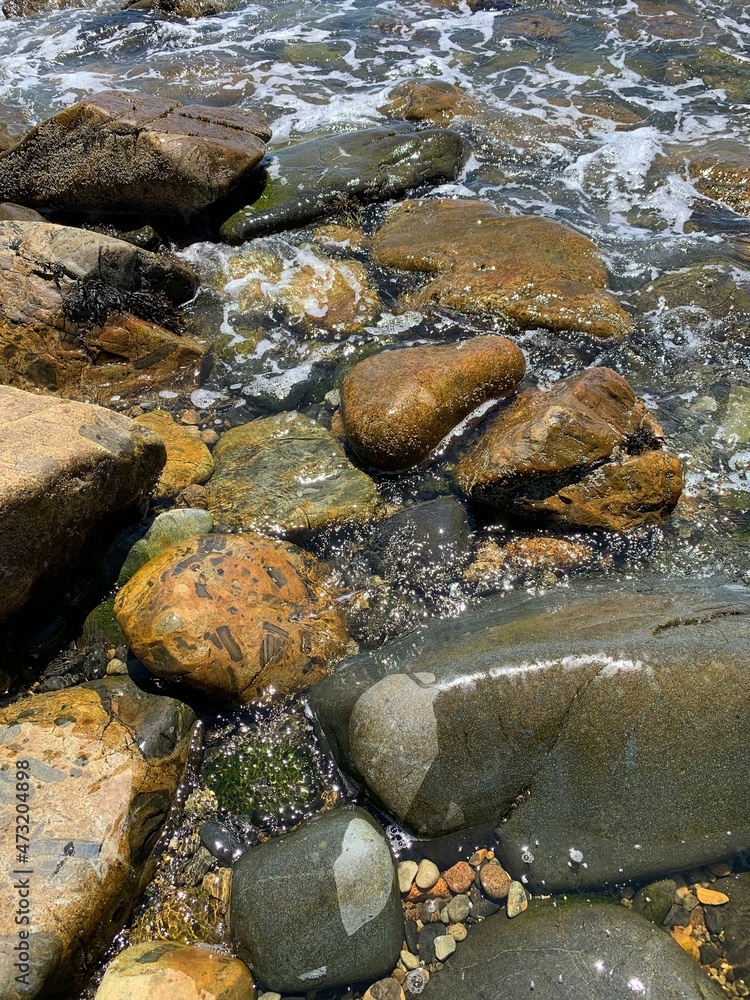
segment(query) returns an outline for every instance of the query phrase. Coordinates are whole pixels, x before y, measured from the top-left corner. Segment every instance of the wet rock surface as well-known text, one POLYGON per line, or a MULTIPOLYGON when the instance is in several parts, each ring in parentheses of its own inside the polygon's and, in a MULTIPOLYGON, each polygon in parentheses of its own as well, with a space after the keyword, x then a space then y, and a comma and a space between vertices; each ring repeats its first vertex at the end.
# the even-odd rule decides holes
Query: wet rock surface
POLYGON ((611 369, 593 368, 558 383, 548 390, 530 389, 490 419, 473 448, 460 458, 455 471, 458 483, 469 498, 498 505, 518 515, 589 528, 627 530, 663 519, 676 505, 682 490, 682 468, 679 458, 664 447, 663 430, 625 380, 611 369))
POLYGON ((453 957, 432 977, 424 995, 439 1000, 493 1000, 528 991, 532 982, 534 996, 546 1000, 554 997, 575 1000, 583 995, 603 1000, 642 992, 658 1000, 669 1000, 677 996, 690 1000, 718 999, 723 994, 668 936, 637 915, 606 901, 570 898, 565 900, 535 900, 517 921, 495 916, 474 928, 453 957))
MULTIPOLYGON (((192 710, 171 698, 145 693, 127 677, 105 679, 19 701, 0 712, 3 806, 8 815, 15 814, 16 781, 28 783, 30 811, 37 834, 28 853, 28 867, 34 869, 33 918, 27 945, 33 958, 27 984, 17 982, 13 947, 19 943, 19 926, 14 920, 18 893, 13 887, 12 864, 3 867, 3 890, 0 905, 0 988, 7 999, 64 994, 119 932, 149 874, 147 862, 183 775, 195 719, 192 710)), ((15 825, 6 824, 1 835, 6 858, 16 857, 15 825)))
POLYGON ((270 130, 262 116, 237 109, 187 105, 135 93, 105 91, 77 104, 36 127, 0 158, 0 198, 35 207, 84 212, 179 214, 194 212, 219 199, 257 166, 263 158, 270 130))
POLYGON ((240 955, 248 960, 258 980, 268 988, 292 993, 377 978, 389 972, 397 960, 403 933, 403 919, 394 863, 383 831, 365 810, 349 807, 321 814, 293 833, 261 845, 246 853, 234 868, 230 909, 232 930, 240 945, 240 955), (259 884, 264 886, 263 894, 256 891, 259 884), (293 936, 294 948, 287 947, 293 936))
POLYGON ((167 461, 158 483, 155 495, 158 498, 173 498, 187 486, 203 483, 209 479, 214 469, 214 463, 210 452, 197 433, 191 434, 188 428, 176 423, 171 415, 164 411, 156 411, 136 417, 137 422, 149 428, 165 442, 167 461))
POLYGON ((240 703, 298 693, 325 674, 330 663, 342 656, 347 640, 341 612, 334 600, 338 592, 327 582, 325 569, 310 555, 293 546, 251 534, 232 536, 211 534, 176 543, 141 568, 118 593, 114 611, 133 651, 155 675, 183 682, 220 698, 240 703))
POLYGON ((438 275, 414 296, 414 304, 421 308, 434 304, 470 314, 500 315, 522 329, 544 327, 554 331, 582 331, 598 338, 621 337, 631 332, 632 320, 608 291, 607 273, 596 245, 569 227, 547 219, 506 214, 488 201, 428 199, 405 202, 393 210, 373 238, 373 258, 383 266, 438 275))
POLYGON ((742 766, 745 689, 743 664, 747 655, 750 600, 745 588, 685 586, 678 591, 643 584, 624 587, 601 585, 489 604, 452 622, 427 627, 380 650, 349 659, 311 691, 311 705, 340 765, 370 790, 396 818, 426 837, 484 825, 497 827, 500 855, 509 872, 540 893, 637 879, 701 864, 746 848, 750 833, 743 809, 745 772, 742 766), (670 748, 668 719, 680 718, 684 749, 677 759, 670 748), (706 705, 713 705, 714 721, 726 737, 719 750, 704 726, 706 705), (700 790, 709 781, 715 792, 703 808, 700 790), (724 713, 711 694, 719 686, 725 694, 724 713))
POLYGON ((214 452, 216 470, 207 487, 209 508, 217 523, 293 538, 305 538, 326 526, 368 520, 374 516, 378 500, 376 488, 371 479, 349 461, 339 441, 321 425, 299 413, 287 412, 245 424, 224 434, 214 452))
POLYGON ((437 126, 447 126, 455 117, 477 115, 478 105, 456 85, 437 80, 425 81, 411 81, 400 84, 391 91, 388 102, 380 109, 382 113, 409 121, 428 121, 437 126))
POLYGON ((0 619, 6 618, 25 603, 38 583, 53 570, 59 577, 96 532, 132 515, 146 501, 166 461, 162 443, 152 432, 117 414, 103 408, 25 392, 0 385, 0 439, 2 443, 2 463, 0 467, 0 545, 2 568, 0 572, 0 619))
POLYGON ((455 180, 464 159, 463 141, 458 134, 445 130, 417 130, 407 125, 395 127, 382 127, 321 137, 294 144, 272 155, 266 164, 267 178, 248 205, 230 217, 221 228, 223 239, 235 243, 256 236, 300 226, 316 219, 337 206, 352 201, 383 201, 427 184, 455 180))
POLYGON ((456 345, 415 347, 379 353, 358 363, 345 378, 341 387, 341 407, 344 430, 351 446, 364 462, 387 471, 403 470, 418 463, 465 417, 482 403, 511 394, 525 373, 525 361, 521 350, 505 337, 487 336, 464 341, 456 345))

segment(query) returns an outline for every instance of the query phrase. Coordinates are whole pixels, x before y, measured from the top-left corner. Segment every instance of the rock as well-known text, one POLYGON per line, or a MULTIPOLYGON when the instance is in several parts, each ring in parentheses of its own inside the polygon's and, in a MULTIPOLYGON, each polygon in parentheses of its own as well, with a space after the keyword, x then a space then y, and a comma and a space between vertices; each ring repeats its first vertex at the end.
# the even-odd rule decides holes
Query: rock
POLYGON ((677 887, 676 883, 670 879, 665 879, 645 886, 636 893, 633 900, 633 909, 652 922, 660 925, 664 923, 675 900, 675 895, 677 887))
POLYGON ((750 848, 750 825, 743 805, 750 790, 750 773, 742 766, 750 723, 745 668, 750 647, 750 589, 681 582, 675 587, 648 579, 623 585, 601 584, 554 590, 542 597, 491 598, 482 609, 420 630, 377 651, 350 658, 309 692, 310 705, 341 768, 364 784, 396 820, 418 835, 432 837, 486 825, 496 827, 504 868, 536 894, 641 879, 701 865, 750 848), (673 753, 674 719, 679 719, 681 753, 673 753), (706 725, 706 705, 711 705, 711 726, 706 725), (716 773, 732 777, 717 785, 716 773))
POLYGON ((474 883, 474 871, 468 863, 464 861, 459 861, 444 873, 445 880, 452 893, 459 894, 466 893, 474 883))
POLYGON ((171 941, 149 941, 126 948, 115 957, 108 967, 94 1000, 170 1000, 177 995, 183 1000, 199 1000, 210 995, 218 1000, 254 1000, 256 994, 252 978, 246 966, 238 959, 204 948, 179 944, 171 941))
POLYGON ((419 890, 424 891, 433 888, 440 878, 440 872, 437 866, 431 861, 427 859, 423 859, 419 864, 415 879, 415 885, 419 890))
POLYGON ((378 496, 372 480, 349 462, 340 443, 325 428, 300 413, 286 412, 253 421, 224 433, 214 452, 216 470, 207 487, 209 508, 217 522, 247 530, 255 530, 293 538, 305 538, 325 527, 350 521, 362 522, 374 517, 378 496))
POLYGON ((373 984, 364 994, 363 1000, 404 1000, 405 995, 398 981, 392 977, 388 977, 373 984))
POLYGON ((723 994, 665 933, 623 907, 607 902, 578 897, 566 899, 533 900, 522 920, 490 919, 475 927, 450 961, 430 979, 429 995, 434 1000, 498 1000, 528 994, 531 982, 535 1000, 577 1000, 584 996, 591 1000, 610 1000, 614 997, 642 993, 652 1000, 670 1000, 677 996, 686 1000, 718 1000, 723 994))
POLYGON ((623 378, 609 368, 594 368, 556 383, 548 390, 530 389, 520 395, 516 401, 490 418, 474 446, 459 459, 455 474, 460 487, 471 499, 495 504, 519 516, 540 518, 558 524, 626 531, 645 523, 657 523, 673 510, 683 489, 680 459, 663 447, 663 430, 623 378))
POLYGON ((6 778, 0 786, 4 815, 21 817, 18 795, 28 793, 30 837, 28 852, 16 838, 16 824, 5 824, 0 834, 5 857, 13 860, 3 868, 0 907, 0 993, 8 1000, 69 993, 121 929, 152 871, 149 858, 183 775, 195 719, 191 709, 175 700, 141 691, 129 678, 118 676, 24 699, 0 711, 1 769, 6 778), (24 898, 30 898, 30 925, 15 919, 24 898), (19 879, 29 877, 32 896, 22 898, 18 886, 19 879), (14 874, 13 868, 33 870, 33 875, 14 874), (31 958, 23 960, 24 944, 31 958))
POLYGON ((206 446, 200 439, 177 424, 169 413, 160 409, 137 417, 137 422, 149 428, 162 438, 166 447, 167 461, 157 486, 155 497, 160 498, 173 498, 186 486, 204 483, 209 479, 214 470, 214 462, 211 454, 206 446))
POLYGON ((230 243, 238 243, 250 238, 304 225, 352 201, 384 201, 426 184, 456 180, 464 158, 463 141, 457 133, 434 129, 418 131, 413 126, 403 125, 398 127, 382 127, 309 139, 274 153, 266 162, 266 179, 263 187, 245 207, 230 217, 221 228, 222 237, 230 243))
POLYGON ((494 204, 477 200, 434 199, 407 201, 392 210, 373 240, 373 258, 378 264, 403 270, 423 272, 437 276, 414 297, 414 305, 419 308, 432 304, 471 314, 500 315, 522 329, 544 327, 554 331, 581 331, 598 338, 621 337, 631 332, 632 320, 607 290, 607 273, 596 246, 590 240, 559 222, 536 217, 504 215, 494 204))
POLYGON ((505 899, 508 895, 510 887, 512 881, 510 876, 500 864, 496 861, 491 861, 483 865, 480 871, 480 882, 485 893, 492 899, 496 901, 505 899))
POLYGON ((0 619, 6 618, 28 600, 37 585, 52 575, 60 577, 96 533, 108 530, 117 518, 124 519, 144 505, 165 461, 164 446, 152 432, 117 414, 95 406, 70 402, 54 397, 36 395, 0 385, 0 441, 2 445, 2 471, 0 475, 0 619))
POLYGON ((418 464, 462 420, 485 401, 509 395, 525 374, 525 361, 521 350, 505 338, 491 335, 469 339, 454 345, 412 347, 378 353, 358 363, 343 381, 341 388, 341 409, 345 432, 351 445, 362 460, 380 469, 398 471, 418 464))
POLYGON ((235 108, 204 107, 196 104, 184 105, 152 96, 107 90, 94 95, 38 125, 0 158, 0 198, 30 206, 67 211, 182 215, 200 210, 228 193, 261 162, 271 132, 262 116, 235 108))
POLYGON ((303 690, 325 673, 330 662, 342 654, 347 642, 342 612, 334 600, 336 592, 326 580, 325 570, 313 557, 295 547, 250 534, 240 535, 203 535, 172 546, 141 568, 117 595, 114 611, 134 653, 157 676, 184 682, 218 697, 242 703, 273 697, 282 698, 303 690))
POLYGON ((167 18, 197 18, 217 16, 225 9, 225 4, 219 0, 128 0, 122 9, 133 10, 149 11, 167 18))
POLYGON ((709 908, 705 911, 709 929, 717 934, 723 931, 726 956, 728 963, 733 966, 737 978, 743 979, 746 983, 750 981, 750 873, 743 872, 720 881, 721 890, 729 897, 729 903, 723 906, 709 908), (723 919, 715 921, 719 913, 723 919), (709 916, 714 918, 709 923, 709 916))
POLYGON ((750 287, 738 281, 732 267, 718 264, 704 264, 664 274, 639 289, 635 301, 643 312, 681 309, 681 317, 698 310, 708 313, 713 319, 730 317, 738 314, 742 317, 750 313, 750 287))
POLYGON ((40 388, 73 397, 109 402, 114 395, 125 396, 141 390, 195 383, 205 351, 196 341, 178 335, 148 317, 155 315, 160 319, 192 296, 198 279, 184 264, 94 232, 46 223, 0 222, 0 381, 22 388, 40 388))
POLYGON ((399 863, 397 870, 399 889, 402 894, 408 893, 417 874, 419 865, 416 862, 407 860, 399 863))
POLYGON ((471 904, 468 896, 463 893, 459 893, 448 902, 446 909, 447 924, 460 923, 465 922, 469 916, 471 911, 471 904))
POLYGON ((0 221, 33 222, 47 222, 44 216, 32 209, 10 202, 0 203, 0 221))
POLYGON ((232 931, 239 943, 239 952, 266 986, 284 993, 315 990, 383 976, 395 967, 403 935, 403 916, 394 866, 387 840, 378 824, 361 808, 347 807, 320 814, 289 835, 260 844, 243 855, 234 869, 230 909, 232 931))
POLYGON ((456 940, 452 935, 447 934, 436 937, 435 941, 435 957, 438 962, 443 962, 456 951, 456 940))
POLYGON ((523 912, 527 910, 529 901, 526 891, 521 883, 517 881, 512 881, 509 887, 506 906, 506 911, 508 918, 512 919, 518 916, 523 912))
POLYGON ((382 113, 409 121, 428 121, 437 126, 447 126, 456 116, 475 116, 479 110, 478 105, 457 86, 438 80, 412 81, 400 84, 390 92, 388 102, 379 109, 382 113))
POLYGON ((507 589, 508 583, 523 582, 545 583, 593 568, 604 562, 594 547, 579 541, 571 541, 561 538, 535 536, 527 538, 517 538, 501 546, 491 539, 483 540, 478 547, 474 561, 464 570, 463 579, 481 594, 507 589))
POLYGON ((193 508, 184 508, 164 511, 155 518, 144 533, 128 548, 127 554, 117 576, 117 584, 121 587, 143 566, 173 544, 201 535, 208 535, 213 529, 213 517, 206 511, 193 508))

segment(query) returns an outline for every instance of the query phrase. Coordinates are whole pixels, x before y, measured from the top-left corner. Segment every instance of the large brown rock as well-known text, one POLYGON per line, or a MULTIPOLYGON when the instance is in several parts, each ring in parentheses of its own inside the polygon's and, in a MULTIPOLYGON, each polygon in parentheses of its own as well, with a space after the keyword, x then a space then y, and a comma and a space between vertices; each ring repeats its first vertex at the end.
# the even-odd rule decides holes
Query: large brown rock
POLYGON ((556 331, 582 331, 599 338, 623 336, 631 332, 632 320, 608 291, 607 273, 596 246, 590 240, 559 222, 536 217, 504 215, 496 206, 486 201, 437 199, 406 201, 393 210, 373 239, 373 256, 377 263, 395 268, 438 275, 416 295, 416 306, 434 304, 467 313, 500 315, 522 328, 544 327, 556 331))
POLYGON ((0 156, 0 198, 28 205, 70 211, 180 215, 202 209, 226 194, 261 162, 271 132, 262 116, 238 109, 185 105, 151 96, 112 91, 96 94, 35 127, 16 145, 0 156))
POLYGON ((174 498, 187 486, 203 483, 211 476, 214 466, 212 455, 198 434, 191 434, 187 428, 176 423, 167 411, 157 410, 138 417, 137 422, 155 432, 163 441, 166 448, 167 460, 158 483, 155 494, 156 498, 174 498))
POLYGON ((41 388, 68 396, 106 402, 114 395, 129 396, 142 390, 196 384, 205 351, 196 341, 179 335, 146 318, 140 318, 128 310, 148 311, 149 303, 172 309, 192 296, 198 280, 184 264, 94 232, 50 223, 0 222, 0 382, 27 389, 41 388), (105 295, 112 304, 120 301, 123 311, 101 304, 105 295), (88 310, 91 314, 91 322, 84 321, 88 310))
POLYGON ((459 461, 455 475, 463 491, 472 499, 496 504, 516 514, 590 528, 628 530, 641 524, 658 522, 674 508, 682 490, 681 460, 664 448, 662 429, 625 380, 609 368, 594 368, 555 384, 548 390, 530 389, 493 417, 471 449, 459 461))
POLYGON ((408 121, 427 121, 437 126, 448 125, 456 116, 476 116, 479 111, 479 106, 457 86, 438 80, 425 80, 421 81, 408 81, 400 84, 390 92, 388 102, 378 110, 395 118, 402 118, 408 121))
POLYGON ((0 621, 24 604, 44 575, 63 572, 88 541, 92 532, 127 511, 139 508, 154 487, 166 459, 162 441, 149 430, 120 415, 98 407, 29 393, 0 385, 0 621))
POLYGON ((7 820, 0 831, 0 845, 5 859, 0 876, 0 995, 6 1000, 67 996, 122 927, 152 871, 150 856, 183 775, 195 721, 192 710, 171 698, 142 692, 128 677, 116 677, 24 699, 0 711, 0 802, 7 820), (28 923, 16 919, 19 914, 31 916, 28 923), (26 878, 30 895, 20 892, 26 878), (28 946, 26 960, 18 946, 28 946))
POLYGON ((357 364, 346 377, 341 388, 341 410, 345 432, 350 443, 362 460, 378 468, 390 471, 406 469, 424 459, 446 434, 478 406, 490 399, 501 398, 511 393, 525 374, 525 361, 522 351, 508 339, 497 336, 484 336, 445 346, 412 347, 378 353, 357 364))
POLYGON ((328 664, 343 654, 347 639, 335 588, 328 582, 325 570, 313 557, 296 547, 252 534, 238 535, 205 535, 175 544, 141 568, 117 595, 114 611, 134 653, 158 676, 184 682, 216 696, 241 703, 298 693, 326 674, 328 664))

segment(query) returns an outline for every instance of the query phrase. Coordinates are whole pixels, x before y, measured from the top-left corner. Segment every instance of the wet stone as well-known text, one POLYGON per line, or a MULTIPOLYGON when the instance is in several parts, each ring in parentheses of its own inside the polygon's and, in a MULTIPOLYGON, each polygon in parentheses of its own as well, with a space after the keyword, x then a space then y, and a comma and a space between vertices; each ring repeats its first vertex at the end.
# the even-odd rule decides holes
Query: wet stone
POLYGON ((661 924, 665 921, 675 899, 677 884, 672 880, 662 880, 650 884, 638 890, 633 900, 633 909, 649 920, 657 924, 661 924))
POLYGON ((230 866, 244 853, 244 846, 240 838, 220 822, 208 820, 200 826, 200 833, 201 841, 210 854, 221 863, 230 866))
POLYGON ((444 926, 440 923, 432 923, 426 925, 419 933, 418 951, 420 963, 428 965, 436 960, 435 944, 436 940, 445 934, 444 926))

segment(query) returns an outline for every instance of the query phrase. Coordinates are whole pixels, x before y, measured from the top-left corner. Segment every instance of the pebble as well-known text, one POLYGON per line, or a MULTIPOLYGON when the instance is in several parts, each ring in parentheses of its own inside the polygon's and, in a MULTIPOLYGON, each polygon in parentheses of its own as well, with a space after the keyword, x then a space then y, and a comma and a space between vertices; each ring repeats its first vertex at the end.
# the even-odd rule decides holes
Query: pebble
POLYGON ((403 970, 398 968, 392 973, 392 977, 401 985, 405 982, 406 976, 406 972, 403 970))
POLYGON ((486 849, 479 849, 471 856, 469 860, 469 864, 477 869, 485 860, 487 855, 486 849))
POLYGON ((456 948, 456 940, 450 933, 436 938, 434 943, 435 953, 437 960, 442 962, 455 952, 456 948))
POLYGON ((180 415, 180 421, 183 425, 196 426, 201 423, 201 418, 197 411, 193 410, 183 410, 180 415))
POLYGON ((724 862, 720 862, 709 865, 709 871, 718 877, 725 877, 731 875, 732 871, 732 866, 724 862))
POLYGON ((528 908, 528 899, 526 891, 521 883, 517 881, 512 881, 508 892, 507 905, 507 917, 513 918, 519 915, 528 908))
POLYGON ((408 950, 404 949, 400 951, 400 959, 406 970, 418 969, 420 963, 418 958, 408 950))
POLYGON ((440 871, 435 863, 424 858, 419 864, 414 881, 418 889, 425 891, 433 888, 440 878, 440 871))
POLYGON ((474 879, 474 871, 468 862, 462 861, 454 865, 444 873, 444 878, 451 892, 458 894, 467 892, 473 883, 474 879))
POLYGON ((721 892, 705 888, 698 886, 695 891, 698 901, 704 905, 713 906, 722 905, 729 902, 729 897, 725 894, 721 892))
POLYGON ((419 936, 419 957, 421 963, 428 965, 435 961, 436 957, 435 950, 435 941, 445 933, 442 924, 429 924, 423 928, 419 936))
POLYGON ((689 935, 681 931, 673 930, 671 935, 681 947, 698 962, 700 961, 700 950, 695 940, 689 935))
POLYGON ((505 898, 508 894, 512 880, 510 876, 497 861, 491 861, 483 866, 480 871, 480 881, 483 889, 487 895, 494 900, 500 900, 505 898))
POLYGON ((448 926, 447 930, 450 935, 458 942, 465 940, 467 936, 467 929, 465 925, 461 923, 456 923, 448 926))
POLYGON ((258 1000, 281 1000, 281 994, 274 992, 266 992, 258 994, 258 1000))
POLYGON ((398 864, 398 880, 400 892, 404 894, 408 893, 413 883, 419 867, 417 863, 413 861, 404 861, 398 864))
POLYGON ((127 665, 120 659, 115 657, 110 660, 106 668, 106 674, 109 676, 125 674, 127 673, 127 665))
POLYGON ((450 900, 445 908, 445 912, 447 916, 447 923, 462 923, 469 917, 471 910, 471 904, 468 896, 464 894, 458 894, 450 900))
POLYGON ((404 1000, 404 993, 399 982, 393 977, 388 977, 373 984, 364 994, 363 1000, 404 1000))
POLYGON ((216 871, 206 874, 202 881, 202 887, 207 894, 214 898, 218 899, 225 909, 228 905, 231 891, 231 878, 232 872, 231 868, 221 868, 216 871))

